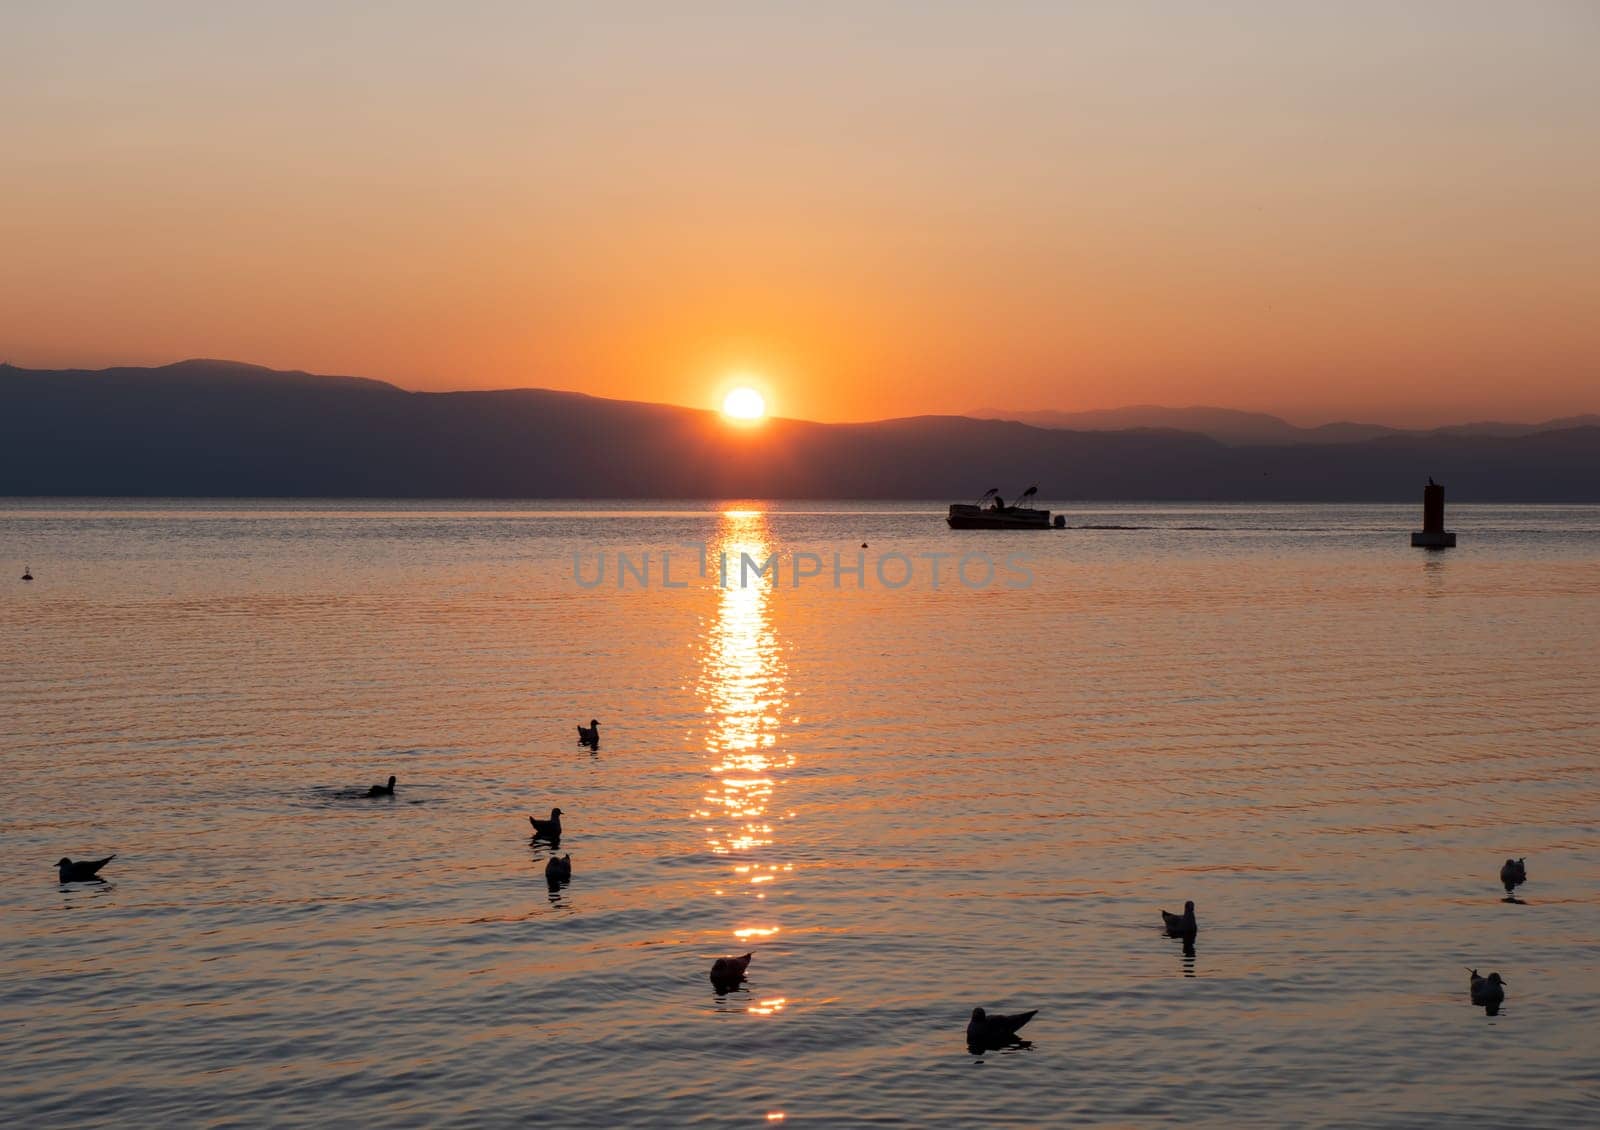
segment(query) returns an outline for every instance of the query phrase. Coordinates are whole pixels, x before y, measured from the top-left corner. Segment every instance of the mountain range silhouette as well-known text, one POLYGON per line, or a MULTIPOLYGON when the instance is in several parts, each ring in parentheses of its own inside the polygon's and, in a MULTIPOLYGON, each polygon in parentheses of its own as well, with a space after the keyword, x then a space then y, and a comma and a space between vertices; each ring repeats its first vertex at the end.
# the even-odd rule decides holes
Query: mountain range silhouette
POLYGON ((229 361, 193 360, 160 367, 33 371, 0 364, 0 496, 496 498, 794 498, 966 500, 992 485, 1040 485, 1047 500, 1298 501, 1416 501, 1428 475, 1449 485, 1451 501, 1600 502, 1600 420, 1582 416, 1573 426, 1489 425, 1515 434, 1481 434, 1468 427, 1380 434, 1330 442, 1246 443, 1173 427, 1073 428, 960 416, 922 416, 843 425, 771 418, 755 428, 729 427, 716 412, 539 389, 418 393, 376 380, 281 371, 229 361))

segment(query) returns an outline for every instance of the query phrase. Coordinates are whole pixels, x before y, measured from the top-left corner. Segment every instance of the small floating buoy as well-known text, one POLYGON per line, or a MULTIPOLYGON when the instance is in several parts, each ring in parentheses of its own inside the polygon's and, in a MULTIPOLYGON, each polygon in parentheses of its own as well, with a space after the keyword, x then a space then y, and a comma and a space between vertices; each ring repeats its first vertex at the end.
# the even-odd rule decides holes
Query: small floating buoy
POLYGON ((868 548, 868 543, 864 542, 863 542, 861 546, 862 549, 868 548))

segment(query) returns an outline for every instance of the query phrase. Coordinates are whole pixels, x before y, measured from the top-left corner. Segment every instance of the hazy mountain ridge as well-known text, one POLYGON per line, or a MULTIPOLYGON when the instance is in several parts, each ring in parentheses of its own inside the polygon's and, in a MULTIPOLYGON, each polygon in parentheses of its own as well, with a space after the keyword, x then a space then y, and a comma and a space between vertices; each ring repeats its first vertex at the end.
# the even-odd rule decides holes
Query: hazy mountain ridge
POLYGON ((151 369, 35 371, 0 365, 0 494, 42 496, 841 498, 969 498, 993 485, 1008 493, 1036 481, 1045 499, 1415 501, 1427 475, 1448 483, 1453 500, 1600 501, 1600 427, 1585 426, 1518 436, 1390 433, 1357 443, 1230 445, 1188 430, 1069 430, 958 416, 921 416, 867 423, 831 424, 775 419, 751 429, 731 427, 715 412, 538 389, 473 392, 413 392, 366 378, 329 378, 224 362, 192 361, 151 369))
POLYGON ((1135 405, 1119 408, 1072 412, 1051 410, 1016 412, 989 410, 971 413, 974 418, 1005 419, 1042 427, 1072 430, 1121 430, 1149 428, 1198 432, 1229 445, 1274 444, 1332 444, 1358 442, 1393 435, 1424 436, 1442 434, 1513 437, 1577 427, 1600 426, 1600 415, 1589 414, 1552 419, 1537 424, 1493 421, 1470 422, 1429 429, 1407 429, 1379 424, 1342 421, 1307 427, 1298 426, 1271 414, 1205 406, 1175 408, 1153 405, 1135 405))

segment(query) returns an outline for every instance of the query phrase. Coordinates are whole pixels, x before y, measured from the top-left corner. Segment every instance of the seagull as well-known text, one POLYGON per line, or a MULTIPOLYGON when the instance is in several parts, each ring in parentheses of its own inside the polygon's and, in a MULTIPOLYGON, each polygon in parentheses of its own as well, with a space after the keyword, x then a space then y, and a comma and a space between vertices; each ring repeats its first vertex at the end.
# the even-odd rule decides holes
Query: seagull
POLYGON ((375 785, 371 786, 365 795, 371 797, 393 796, 395 794, 396 776, 390 775, 386 785, 375 785))
POLYGON ((1512 895, 1515 887, 1526 881, 1525 857, 1517 859, 1507 859, 1501 868, 1500 877, 1508 896, 1512 895))
POLYGON ((1498 972, 1493 972, 1486 978, 1480 976, 1476 969, 1470 969, 1470 996, 1473 1004, 1496 1010, 1505 998, 1504 987, 1506 983, 1498 972))
POLYGON ((1167 936, 1186 940, 1192 942, 1197 934, 1197 924, 1193 901, 1186 901, 1183 915, 1177 915, 1162 909, 1161 913, 1164 923, 1167 936))
POLYGON ((546 863, 545 874, 547 881, 553 885, 570 881, 572 872, 570 853, 559 859, 553 856, 546 863))
POLYGON ((560 808, 552 808, 549 820, 545 821, 529 816, 530 823, 534 829, 534 838, 542 838, 554 841, 559 841, 562 831, 560 818, 563 813, 560 808))
POLYGON ((57 864, 60 883, 64 884, 72 882, 102 882, 97 873, 100 869, 115 858, 115 854, 102 859, 86 861, 74 861, 64 856, 57 864))
POLYGON ((753 952, 737 957, 719 957, 714 962, 709 975, 714 987, 722 991, 730 990, 744 980, 747 968, 753 956, 753 952))
POLYGON ((972 1012, 967 1029, 967 1042, 970 1047, 989 1048, 1000 1046, 1018 1040, 1017 1032, 1036 1015, 1037 1010, 1007 1015, 1002 1014, 990 1015, 981 1007, 975 1007, 972 1012))
POLYGON ((599 722, 592 718, 589 727, 585 727, 580 724, 576 727, 578 732, 578 739, 583 745, 598 746, 599 740, 599 722))

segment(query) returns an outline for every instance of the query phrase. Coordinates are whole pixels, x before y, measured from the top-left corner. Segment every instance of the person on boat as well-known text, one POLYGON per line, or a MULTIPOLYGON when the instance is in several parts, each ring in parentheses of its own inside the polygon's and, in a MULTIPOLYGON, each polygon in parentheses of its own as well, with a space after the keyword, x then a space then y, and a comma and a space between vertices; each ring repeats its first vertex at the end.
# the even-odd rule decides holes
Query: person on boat
POLYGON ((993 499, 991 508, 995 511, 1000 511, 1004 509, 1003 499, 997 492, 993 499))

